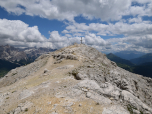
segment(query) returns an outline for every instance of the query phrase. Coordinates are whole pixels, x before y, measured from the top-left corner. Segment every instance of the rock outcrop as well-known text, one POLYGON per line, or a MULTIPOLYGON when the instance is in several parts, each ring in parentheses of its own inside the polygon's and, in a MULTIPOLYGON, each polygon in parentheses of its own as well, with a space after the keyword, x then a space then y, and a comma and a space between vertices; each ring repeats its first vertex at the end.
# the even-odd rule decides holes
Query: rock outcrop
POLYGON ((22 113, 30 113, 63 114, 81 114, 94 114, 98 113, 103 114, 152 114, 152 79, 135 74, 129 72, 123 69, 118 67, 115 63, 109 60, 106 56, 95 49, 82 44, 76 44, 71 46, 70 46, 45 55, 40 56, 35 62, 28 65, 13 70, 8 73, 5 77, 0 79, 0 111, 2 114, 9 113, 13 113, 17 114, 22 113))

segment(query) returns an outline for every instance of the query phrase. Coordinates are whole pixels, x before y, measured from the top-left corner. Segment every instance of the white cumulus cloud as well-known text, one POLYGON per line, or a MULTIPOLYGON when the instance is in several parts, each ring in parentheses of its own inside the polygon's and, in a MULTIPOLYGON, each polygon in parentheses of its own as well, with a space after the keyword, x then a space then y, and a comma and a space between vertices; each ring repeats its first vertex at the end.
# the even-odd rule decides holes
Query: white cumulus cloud
POLYGON ((34 42, 36 45, 36 43, 41 42, 45 42, 47 39, 42 35, 41 34, 39 31, 37 26, 29 27, 29 25, 19 20, 14 20, 0 19, 0 40, 1 40, 0 44, 2 45, 9 44, 19 46, 32 46, 32 43, 34 46, 34 42))
MULTIPOLYGON (((139 14, 146 12, 146 15, 150 15, 151 12, 145 10, 151 9, 149 8, 152 6, 148 5, 148 8, 144 9, 142 8, 144 7, 136 7, 136 8, 133 6, 131 7, 132 2, 134 1, 138 2, 138 1, 136 0, 61 0, 15 0, 1 0, 0 2, 0 6, 5 8, 8 12, 17 14, 18 15, 25 13, 27 15, 34 16, 36 15, 45 18, 52 19, 65 20, 73 21, 74 19, 74 17, 81 15, 86 18, 89 19, 99 18, 104 21, 111 20, 118 20, 122 18, 122 16, 127 15, 129 13, 134 15, 139 14), (140 12, 138 11, 137 10, 137 9, 141 11, 140 12)), ((146 3, 141 0, 139 2, 143 3, 146 3)), ((147 2, 151 2, 150 0, 146 0, 147 2)))

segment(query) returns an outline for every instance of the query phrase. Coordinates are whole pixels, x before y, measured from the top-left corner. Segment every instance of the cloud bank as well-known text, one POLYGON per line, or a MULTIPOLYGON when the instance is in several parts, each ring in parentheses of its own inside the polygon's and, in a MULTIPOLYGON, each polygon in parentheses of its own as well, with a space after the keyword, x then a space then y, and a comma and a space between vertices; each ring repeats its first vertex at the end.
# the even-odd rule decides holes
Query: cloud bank
POLYGON ((50 36, 49 39, 43 36, 38 29, 38 26, 31 27, 27 24, 19 20, 14 20, 0 19, 0 45, 10 44, 19 47, 31 47, 35 46, 40 47, 48 47, 52 48, 57 49, 70 45, 74 43, 80 43, 80 38, 83 37, 83 43, 94 47, 101 51, 106 52, 114 52, 126 50, 133 50, 145 52, 152 52, 152 21, 142 19, 146 16, 148 17, 152 17, 152 0, 61 0, 44 0, 0 0, 0 6, 4 8, 7 12, 12 13, 16 15, 20 15, 23 14, 33 16, 37 16, 51 20, 54 19, 62 21, 68 20, 68 23, 64 24, 66 25, 65 31, 64 29, 61 36, 60 31, 53 31, 49 32, 50 36), (75 17, 77 17, 80 16, 88 20, 93 20, 98 19, 102 21, 96 23, 92 23, 94 22, 88 24, 84 23, 79 23, 75 22, 75 17), (126 16, 127 18, 123 18, 126 16))
MULTIPOLYGON (((67 36, 62 36, 56 31, 49 32, 50 36, 50 38, 48 39, 43 36, 39 31, 37 26, 29 27, 29 25, 19 20, 14 20, 0 19, 0 45, 4 45, 9 44, 18 47, 35 47, 33 46, 40 47, 49 47, 54 49, 58 49, 75 43, 80 43, 80 38, 82 37, 72 37, 68 38, 67 36)), ((93 46, 99 45, 103 46, 107 45, 106 41, 99 36, 97 36, 94 34, 88 34, 83 38, 84 40, 83 44, 84 43, 85 43, 89 45, 95 45, 93 46)))
POLYGON ((62 3, 61 0, 14 0, 1 0, 0 2, 0 6, 4 8, 5 8, 5 10, 11 13, 15 13, 16 15, 20 15, 24 13, 27 15, 34 16, 39 16, 43 18, 52 19, 65 20, 74 21, 74 17, 81 15, 86 18, 89 19, 99 18, 100 19, 103 21, 114 20, 119 20, 125 15, 134 15, 132 16, 138 15, 143 16, 147 15, 148 16, 152 16, 152 11, 151 13, 152 7, 152 1, 150 0, 62 0, 62 3), (132 6, 132 2, 133 4, 135 2, 139 2, 137 3, 144 4, 149 3, 148 5, 140 6, 132 6))

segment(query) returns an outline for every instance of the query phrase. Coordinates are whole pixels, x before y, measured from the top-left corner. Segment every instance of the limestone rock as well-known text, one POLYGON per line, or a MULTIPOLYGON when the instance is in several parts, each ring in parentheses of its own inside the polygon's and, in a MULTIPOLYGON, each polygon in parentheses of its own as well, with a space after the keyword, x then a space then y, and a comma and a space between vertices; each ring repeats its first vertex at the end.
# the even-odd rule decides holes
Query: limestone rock
POLYGON ((25 90, 20 93, 18 98, 20 99, 24 99, 32 95, 34 92, 29 90, 25 90))
MULTIPOLYGON (((115 63, 109 60, 105 55, 93 48, 82 44, 78 44, 63 48, 52 53, 40 56, 36 61, 26 66, 22 66, 11 71, 4 78, 0 79, 0 112, 4 113, 8 112, 13 113, 21 113, 31 107, 35 113, 91 113, 90 112, 105 114, 127 114, 131 113, 140 114, 140 113, 147 114, 152 114, 152 79, 135 74, 129 72, 123 69, 118 67, 115 63), (29 105, 24 101, 29 101, 33 102, 33 105, 29 105), (42 75, 47 75, 44 77, 40 76, 42 75), (48 70, 47 69, 51 70, 51 74, 48 70), (21 102, 24 104, 17 104, 21 102), (51 107, 50 111, 47 110, 51 107)), ((34 112, 28 112, 29 113, 34 113, 34 112)))
POLYGON ((62 62, 62 58, 61 60, 58 60, 53 63, 56 64, 57 64, 62 62))
POLYGON ((46 67, 44 70, 44 73, 47 73, 48 71, 48 69, 46 67))
POLYGON ((131 114, 121 106, 119 105, 114 105, 109 107, 104 108, 104 109, 102 114, 131 114))
POLYGON ((65 65, 67 66, 57 67, 57 69, 66 69, 73 68, 75 66, 73 65, 65 65))
POLYGON ((149 113, 152 113, 152 109, 145 104, 136 97, 129 92, 124 90, 123 90, 121 94, 121 96, 124 102, 128 102, 130 104, 134 107, 138 109, 140 111, 144 111, 142 112, 149 111, 149 113))
POLYGON ((12 113, 15 114, 20 114, 28 111, 28 107, 29 109, 33 104, 33 103, 26 101, 28 102, 22 103, 20 103, 16 109, 10 112, 10 114, 12 113))
POLYGON ((26 66, 22 66, 18 68, 14 69, 9 72, 8 71, 7 78, 5 77, 1 78, 0 81, 0 88, 6 86, 8 86, 18 81, 19 80, 24 78, 27 77, 33 73, 34 73, 39 70, 42 66, 44 66, 47 60, 46 59, 47 58, 41 59, 40 60, 32 63, 26 66))
POLYGON ((77 60, 77 57, 75 55, 71 54, 56 54, 58 55, 53 55, 53 56, 56 60, 67 59, 73 60, 77 60))

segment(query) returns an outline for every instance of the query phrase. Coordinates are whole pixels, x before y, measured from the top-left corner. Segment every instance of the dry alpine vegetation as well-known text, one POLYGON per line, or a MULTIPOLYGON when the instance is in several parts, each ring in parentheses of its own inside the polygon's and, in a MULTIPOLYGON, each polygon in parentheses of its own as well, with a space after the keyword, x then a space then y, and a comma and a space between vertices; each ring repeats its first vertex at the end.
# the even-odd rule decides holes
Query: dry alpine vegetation
POLYGON ((123 69, 118 67, 115 63, 106 58, 106 56, 95 49, 82 44, 76 44, 41 56, 34 62, 28 65, 17 68, 12 70, 4 77, 0 79, 0 114, 152 114, 152 79, 135 74, 129 72, 123 69))

